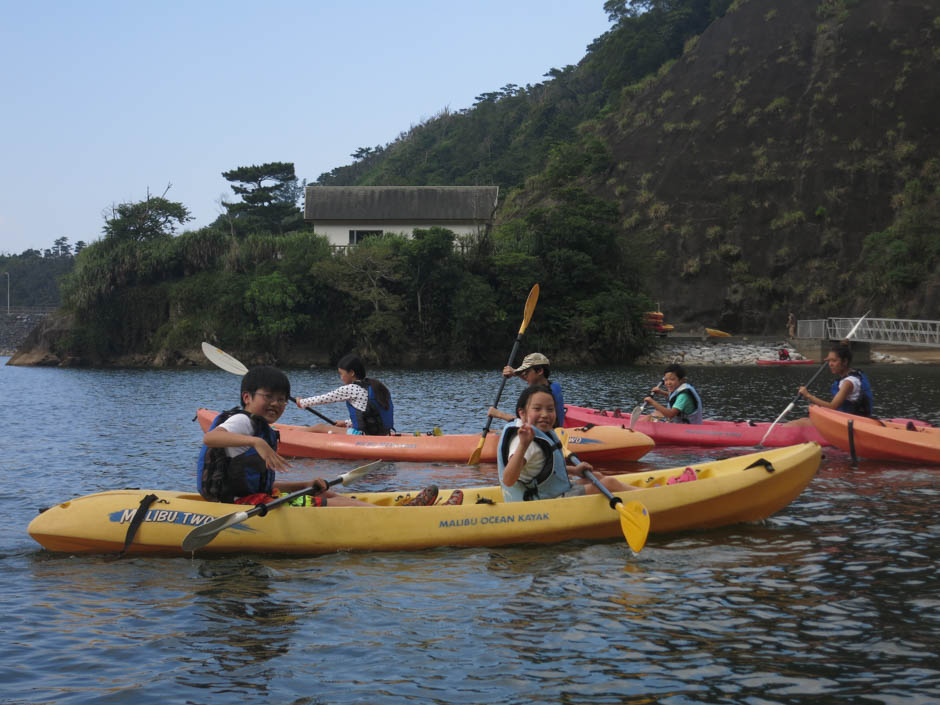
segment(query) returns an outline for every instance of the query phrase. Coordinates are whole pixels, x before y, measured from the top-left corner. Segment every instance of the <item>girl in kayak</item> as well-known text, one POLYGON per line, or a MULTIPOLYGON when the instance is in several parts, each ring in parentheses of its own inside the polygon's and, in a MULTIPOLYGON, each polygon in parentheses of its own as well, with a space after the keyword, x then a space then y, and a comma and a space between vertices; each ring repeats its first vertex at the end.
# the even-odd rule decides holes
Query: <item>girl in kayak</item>
MULTIPOLYGON (((575 462, 574 456, 566 457, 561 442, 553 431, 556 421, 554 399, 549 388, 543 385, 532 385, 524 391, 516 404, 517 418, 502 430, 497 455, 499 475, 505 501, 523 501, 599 493, 598 489, 582 476, 585 470, 593 470, 592 466, 584 462, 575 462)), ((608 476, 599 480, 611 493, 635 489, 608 476)))
POLYGON ((345 401, 351 419, 336 422, 335 426, 328 424, 317 424, 307 428, 309 432, 324 433, 334 433, 339 428, 345 429, 346 433, 364 435, 389 435, 394 429, 394 407, 390 393, 383 383, 378 380, 367 378, 364 363, 356 354, 346 354, 337 364, 339 376, 344 385, 323 395, 297 399, 297 407, 304 408, 322 404, 345 401))
MULTIPOLYGON (((830 392, 833 396, 832 400, 827 402, 811 394, 804 385, 799 388, 798 393, 813 404, 855 415, 868 417, 872 416, 873 396, 869 380, 863 372, 852 367, 852 353, 847 345, 839 344, 832 347, 826 358, 830 370, 837 378, 832 384, 830 392)), ((804 425, 812 422, 807 418, 794 420, 787 425, 804 425)))
POLYGON ((674 423, 700 424, 704 423, 701 398, 695 388, 686 381, 686 372, 680 364, 670 364, 665 370, 663 378, 665 389, 657 386, 651 390, 651 394, 658 394, 667 397, 667 407, 655 401, 652 396, 645 397, 644 402, 653 406, 662 417, 674 423))

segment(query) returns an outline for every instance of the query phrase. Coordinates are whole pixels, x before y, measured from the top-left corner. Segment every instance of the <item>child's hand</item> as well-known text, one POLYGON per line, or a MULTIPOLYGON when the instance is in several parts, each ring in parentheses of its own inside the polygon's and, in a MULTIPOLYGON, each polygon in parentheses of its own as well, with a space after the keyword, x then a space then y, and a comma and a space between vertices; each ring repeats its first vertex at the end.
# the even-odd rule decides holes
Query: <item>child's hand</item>
POLYGON ((518 435, 521 447, 525 448, 531 443, 535 436, 533 427, 528 422, 524 422, 519 428, 518 435))
POLYGON ((275 471, 284 470, 290 467, 290 463, 276 452, 264 439, 256 438, 255 440, 254 447, 259 456, 264 460, 267 467, 275 471))
POLYGON ((324 492, 328 489, 328 485, 326 481, 322 478, 314 478, 311 484, 316 489, 316 493, 320 493, 324 492))
POLYGON ((505 366, 503 369, 502 373, 504 377, 512 377, 515 373, 515 369, 511 366, 505 366))
POLYGON ((593 471, 593 466, 586 462, 580 462, 572 468, 572 472, 579 477, 584 477, 585 471, 593 471))
POLYGON ((294 400, 298 408, 302 409, 307 408, 302 405, 299 397, 298 397, 294 399, 294 400))

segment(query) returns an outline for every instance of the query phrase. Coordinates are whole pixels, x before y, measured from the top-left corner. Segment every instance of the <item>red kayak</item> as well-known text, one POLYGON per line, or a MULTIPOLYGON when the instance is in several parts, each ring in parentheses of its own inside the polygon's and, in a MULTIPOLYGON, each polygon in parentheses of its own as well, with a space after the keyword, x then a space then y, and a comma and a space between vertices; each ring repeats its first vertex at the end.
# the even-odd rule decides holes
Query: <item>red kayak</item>
POLYGON ((834 445, 846 452, 851 452, 847 422, 853 421, 852 439, 856 456, 875 460, 897 460, 921 463, 940 464, 940 429, 911 420, 905 422, 856 416, 812 404, 809 410, 810 417, 815 427, 834 445))
MULTIPOLYGON (((733 446, 759 446, 770 426, 770 422, 739 422, 708 420, 699 425, 653 421, 651 416, 640 416, 634 428, 653 439, 657 445, 698 446, 724 447, 733 446)), ((629 427, 629 414, 598 410, 570 405, 566 405, 565 426, 579 427, 591 424, 597 425, 629 427)), ((824 446, 832 445, 812 425, 792 426, 777 424, 762 445, 770 447, 782 447, 812 441, 824 446)))
POLYGON ((783 360, 777 359, 759 359, 755 362, 759 365, 808 365, 817 364, 815 360, 801 359, 787 359, 783 360))

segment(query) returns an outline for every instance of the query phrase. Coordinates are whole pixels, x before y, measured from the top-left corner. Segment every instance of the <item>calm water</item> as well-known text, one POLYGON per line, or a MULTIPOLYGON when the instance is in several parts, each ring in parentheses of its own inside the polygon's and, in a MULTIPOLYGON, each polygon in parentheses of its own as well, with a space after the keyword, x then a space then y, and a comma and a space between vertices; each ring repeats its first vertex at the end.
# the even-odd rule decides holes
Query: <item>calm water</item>
MULTIPOLYGON (((38 507, 94 491, 124 487, 191 488, 200 432, 192 420, 196 407, 227 408, 236 403, 238 378, 221 371, 111 371, 2 367, 2 453, 0 598, 4 620, 0 662, 3 703, 669 703, 940 703, 939 468, 863 462, 854 470, 843 453, 828 451, 816 480, 788 509, 760 524, 682 535, 653 537, 636 558, 622 542, 278 559, 256 555, 227 558, 111 558, 47 554, 25 532, 38 507)), ((374 371, 395 392, 398 427, 405 430, 441 427, 447 432, 479 432, 500 380, 494 371, 374 371)), ((695 368, 691 372, 714 418, 772 420, 815 369, 695 368)), ((871 366, 878 415, 919 417, 940 425, 940 366, 871 366)), ((631 409, 660 377, 657 369, 622 368, 556 373, 570 403, 631 409)), ((412 488, 433 481, 445 486, 495 482, 494 467, 401 464, 362 482, 362 489, 412 488)), ((652 452, 638 467, 669 466, 741 452, 666 450, 652 452)), ((292 371, 295 394, 321 393, 337 385, 335 371, 292 371)), ((336 476, 354 462, 296 461, 291 474, 336 476)), ((282 420, 299 424, 315 418, 294 408, 282 420)), ((500 407, 508 407, 522 387, 512 379, 500 407)), ((340 406, 320 409, 341 418, 340 406)))

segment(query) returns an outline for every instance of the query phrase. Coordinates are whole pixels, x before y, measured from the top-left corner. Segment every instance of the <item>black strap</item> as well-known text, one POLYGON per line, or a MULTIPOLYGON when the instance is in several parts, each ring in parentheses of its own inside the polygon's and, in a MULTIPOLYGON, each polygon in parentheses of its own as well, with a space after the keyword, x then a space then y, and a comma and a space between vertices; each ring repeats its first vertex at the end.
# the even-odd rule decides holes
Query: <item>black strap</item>
POLYGON ((142 523, 150 506, 158 499, 157 494, 148 494, 141 499, 139 506, 130 522, 123 547, 118 555, 119 557, 124 554, 132 542, 135 535, 139 527, 142 523))
POLYGON ((766 469, 768 473, 772 473, 776 471, 772 463, 763 458, 759 458, 745 468, 743 469, 749 469, 749 468, 762 466, 766 469))

